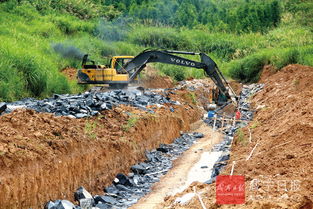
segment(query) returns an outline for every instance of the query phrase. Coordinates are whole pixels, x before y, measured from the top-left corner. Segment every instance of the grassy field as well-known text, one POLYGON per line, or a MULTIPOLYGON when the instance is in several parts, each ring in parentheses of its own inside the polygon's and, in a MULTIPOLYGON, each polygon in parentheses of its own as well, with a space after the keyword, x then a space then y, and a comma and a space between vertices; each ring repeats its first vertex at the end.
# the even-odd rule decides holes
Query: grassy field
MULTIPOLYGON (((99 14, 103 8, 95 4, 85 8, 82 4, 74 3, 70 0, 62 0, 65 11, 54 5, 46 5, 37 0, 35 5, 23 0, 21 4, 13 0, 0 3, 0 101, 12 101, 27 97, 36 97, 41 98, 49 96, 55 93, 74 93, 83 91, 86 87, 77 85, 75 81, 69 81, 60 71, 67 67, 79 68, 82 56, 86 53, 90 54, 91 58, 101 63, 106 63, 111 55, 134 55, 147 48, 159 48, 203 52, 207 53, 217 62, 219 67, 228 77, 245 82, 253 82, 257 80, 261 69, 266 64, 272 64, 278 69, 290 63, 298 63, 313 66, 313 30, 311 25, 299 24, 297 17, 289 12, 284 12, 280 25, 265 32, 233 33, 222 31, 214 31, 200 24, 192 28, 145 24, 128 18, 117 18, 110 22, 95 14, 99 14), (66 5, 77 5, 69 9, 66 5)), ((205 75, 201 70, 193 69, 185 69, 180 67, 160 64, 155 64, 161 74, 168 75, 177 80, 183 80, 187 78, 201 78, 205 75)), ((114 16, 114 12, 111 7, 106 7, 106 15, 114 16)), ((48 1, 52 4, 55 1, 48 1)))

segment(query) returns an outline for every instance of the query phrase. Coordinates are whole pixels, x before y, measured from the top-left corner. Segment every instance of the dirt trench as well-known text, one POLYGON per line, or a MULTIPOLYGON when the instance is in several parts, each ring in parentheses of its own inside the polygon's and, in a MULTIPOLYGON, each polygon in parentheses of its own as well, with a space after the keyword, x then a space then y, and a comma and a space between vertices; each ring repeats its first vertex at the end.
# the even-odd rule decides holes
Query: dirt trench
POLYGON ((202 115, 201 110, 195 105, 184 104, 179 106, 174 106, 175 111, 171 112, 168 106, 157 108, 154 115, 131 107, 124 106, 103 112, 100 116, 88 119, 74 119, 66 117, 58 117, 45 113, 39 113, 29 110, 18 110, 0 117, 0 209, 43 208, 44 203, 50 199, 68 199, 73 201, 73 193, 79 186, 83 186, 93 194, 101 194, 104 187, 110 184, 117 173, 128 173, 130 166, 145 159, 144 151, 158 147, 160 143, 170 143, 180 135, 180 131, 187 131, 192 123, 199 120, 202 115))

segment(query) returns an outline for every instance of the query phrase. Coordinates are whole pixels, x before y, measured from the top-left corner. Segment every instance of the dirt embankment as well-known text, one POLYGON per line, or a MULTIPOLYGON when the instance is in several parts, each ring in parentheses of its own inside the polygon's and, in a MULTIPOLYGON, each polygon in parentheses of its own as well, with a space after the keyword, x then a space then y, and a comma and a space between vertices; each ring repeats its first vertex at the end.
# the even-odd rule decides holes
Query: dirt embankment
POLYGON ((174 83, 172 79, 170 77, 166 76, 161 76, 159 73, 159 71, 150 65, 147 65, 145 69, 141 74, 142 74, 142 78, 140 80, 140 85, 141 85, 145 88, 154 88, 152 89, 161 88, 163 89, 168 88, 172 88, 174 87, 174 83))
POLYGON ((64 69, 61 71, 69 80, 76 80, 77 78, 77 69, 68 67, 64 69))
POLYGON ((105 111, 99 116, 88 119, 74 119, 66 117, 58 117, 45 113, 39 113, 29 110, 18 110, 0 117, 0 208, 19 208, 41 208, 48 199, 73 199, 73 191, 82 185, 89 191, 101 194, 103 187, 111 183, 117 173, 128 173, 130 166, 144 159, 144 150, 156 148, 161 143, 171 143, 173 139, 179 136, 180 131, 185 131, 190 128, 190 124, 198 120, 202 115, 200 109, 193 104, 174 106, 175 111, 171 112, 168 106, 155 108, 155 114, 148 113, 131 107, 120 106, 112 110, 105 111))
MULTIPOLYGON (((197 190, 200 193, 205 204, 209 208, 287 208, 313 208, 313 177, 312 173, 313 167, 313 90, 313 68, 299 65, 290 65, 267 78, 263 77, 264 89, 251 99, 257 111, 253 120, 249 125, 252 135, 252 143, 249 142, 249 132, 246 127, 241 130, 243 135, 236 137, 232 147, 231 157, 229 162, 235 161, 234 175, 244 175, 246 180, 246 204, 242 205, 215 205, 215 184, 210 185, 196 184, 197 190), (256 145, 256 147, 250 159, 246 160, 252 150, 256 145)), ((193 198, 187 205, 183 206, 173 205, 173 198, 170 198, 164 205, 164 207, 177 208, 201 208, 200 202, 197 198, 193 198)), ((221 174, 229 175, 232 163, 231 162, 221 174)), ((183 193, 193 192, 192 186, 183 193)))

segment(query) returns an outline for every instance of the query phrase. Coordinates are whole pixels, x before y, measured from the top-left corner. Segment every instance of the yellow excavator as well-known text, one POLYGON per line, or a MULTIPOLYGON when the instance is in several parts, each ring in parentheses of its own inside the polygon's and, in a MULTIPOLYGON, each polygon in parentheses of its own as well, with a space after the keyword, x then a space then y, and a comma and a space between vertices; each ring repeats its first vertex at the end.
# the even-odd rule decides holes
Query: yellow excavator
POLYGON ((129 83, 129 75, 123 66, 134 58, 134 56, 113 56, 111 60, 109 65, 96 65, 94 61, 88 59, 88 55, 84 55, 82 65, 82 69, 78 71, 78 84, 109 84, 110 87, 115 88, 122 88, 126 87, 129 83), (87 64, 88 60, 92 64, 87 64))
POLYGON ((125 88, 130 83, 137 81, 139 73, 144 69, 147 63, 153 63, 157 62, 161 63, 177 65, 187 67, 196 68, 204 70, 205 74, 213 80, 217 88, 213 93, 214 97, 213 99, 217 105, 224 103, 230 99, 235 103, 237 103, 237 98, 235 93, 213 60, 209 56, 204 53, 200 53, 168 50, 146 50, 135 56, 114 56, 110 61, 110 65, 96 65, 94 61, 88 59, 88 55, 84 55, 82 63, 82 69, 78 70, 78 83, 83 84, 109 84, 110 87, 115 88, 125 88), (192 55, 200 55, 200 62, 191 60, 177 55, 177 54, 192 55), (91 64, 87 64, 87 62, 91 62, 91 64))

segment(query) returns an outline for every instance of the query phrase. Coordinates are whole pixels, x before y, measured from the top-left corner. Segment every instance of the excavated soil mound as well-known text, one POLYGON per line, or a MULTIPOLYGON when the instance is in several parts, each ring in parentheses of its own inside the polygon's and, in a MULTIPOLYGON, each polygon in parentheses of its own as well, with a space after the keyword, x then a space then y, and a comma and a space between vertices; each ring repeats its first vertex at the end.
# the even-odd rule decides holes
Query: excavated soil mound
POLYGON ((68 79, 72 80, 76 80, 77 73, 77 69, 73 68, 68 68, 70 67, 63 69, 62 72, 68 79))
MULTIPOLYGON (((252 142, 249 142, 249 134, 247 126, 241 130, 243 134, 237 135, 233 144, 231 157, 228 165, 222 174, 227 175, 231 172, 232 161, 236 162, 234 169, 234 175, 244 175, 246 180, 246 204, 242 205, 215 205, 215 184, 209 185, 195 185, 199 193, 203 192, 201 195, 206 206, 211 208, 312 208, 313 206, 313 160, 313 68, 299 65, 289 65, 271 76, 263 80, 265 84, 264 89, 251 99, 257 111, 253 120, 248 126, 252 133, 252 142), (249 160, 246 160, 255 146, 254 152, 249 160)), ((187 205, 183 206, 173 205, 173 198, 169 198, 165 205, 174 208, 201 208, 200 202, 197 198, 193 198, 187 205)), ((190 189, 183 193, 189 193, 190 189)))
POLYGON ((157 70, 151 66, 148 65, 144 71, 142 72, 143 76, 143 77, 140 82, 140 86, 141 85, 146 88, 155 88, 153 89, 160 88, 164 88, 162 89, 168 88, 172 88, 174 87, 174 83, 172 79, 171 78, 167 76, 163 76, 159 75, 158 70, 157 70))
POLYGON ((142 80, 142 83, 145 88, 173 88, 174 86, 173 82, 171 78, 167 76, 163 76, 156 75, 152 76, 149 76, 149 77, 142 80))
POLYGON ((262 72, 260 76, 259 83, 265 83, 269 77, 276 73, 278 71, 274 66, 270 65, 265 65, 262 70, 262 72))
POLYGON ((76 119, 65 117, 59 117, 46 113, 37 113, 31 110, 17 110, 9 114, 0 117, 0 209, 29 208, 42 208, 43 204, 50 199, 68 199, 73 200, 73 192, 82 184, 88 191, 100 193, 104 187, 110 184, 117 173, 128 173, 130 166, 144 159, 144 152, 157 147, 162 143, 171 143, 173 139, 179 136, 180 132, 190 129, 190 124, 198 120, 202 114, 198 107, 192 105, 173 105, 175 112, 170 111, 170 107, 166 105, 162 107, 154 107, 155 115, 132 107, 124 106, 117 107, 112 110, 103 111, 101 115, 92 118, 76 119))

